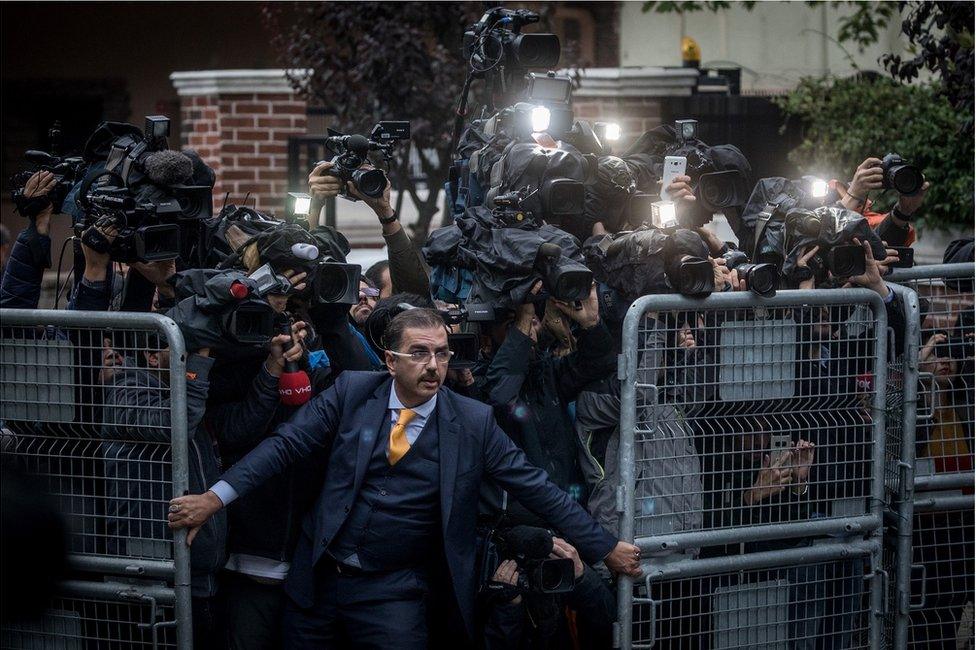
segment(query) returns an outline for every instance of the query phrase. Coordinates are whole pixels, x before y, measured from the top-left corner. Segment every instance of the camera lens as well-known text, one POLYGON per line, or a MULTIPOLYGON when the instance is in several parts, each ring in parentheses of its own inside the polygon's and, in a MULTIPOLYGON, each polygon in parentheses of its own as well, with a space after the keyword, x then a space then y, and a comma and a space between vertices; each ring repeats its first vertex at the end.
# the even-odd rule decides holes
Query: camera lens
POLYGON ((358 191, 364 195, 371 198, 378 198, 382 196, 386 188, 387 180, 385 173, 381 170, 377 169, 369 170, 357 170, 352 173, 352 180, 358 191))
POLYGON ((771 264, 742 264, 736 268, 741 275, 745 276, 748 289, 754 293, 761 296, 768 297, 774 296, 779 285, 780 274, 777 267, 771 264))
POLYGON ((680 293, 687 296, 706 296, 712 293, 714 286, 714 274, 712 265, 708 260, 701 261, 689 261, 681 262, 677 269, 676 278, 669 277, 680 293))
POLYGON ((896 165, 890 169, 888 174, 889 185, 901 194, 906 195, 913 195, 919 192, 924 182, 923 176, 918 168, 911 165, 896 165))
POLYGON ((714 172, 701 175, 699 180, 698 195, 704 207, 711 212, 718 212, 727 208, 744 205, 748 199, 747 191, 744 185, 744 179, 739 171, 733 170, 719 172, 714 172))
POLYGON ((541 34, 520 34, 513 39, 510 46, 511 51, 519 66, 530 68, 553 68, 558 64, 560 53, 560 40, 555 34, 541 34))
POLYGON ((317 297, 321 302, 328 303, 336 302, 342 298, 346 291, 347 285, 347 277, 345 273, 338 268, 325 265, 321 265, 318 269, 314 283, 315 291, 317 297))
POLYGON ((554 216, 578 215, 584 213, 585 189, 583 183, 569 179, 553 179, 544 183, 542 190, 545 209, 547 219, 554 216))

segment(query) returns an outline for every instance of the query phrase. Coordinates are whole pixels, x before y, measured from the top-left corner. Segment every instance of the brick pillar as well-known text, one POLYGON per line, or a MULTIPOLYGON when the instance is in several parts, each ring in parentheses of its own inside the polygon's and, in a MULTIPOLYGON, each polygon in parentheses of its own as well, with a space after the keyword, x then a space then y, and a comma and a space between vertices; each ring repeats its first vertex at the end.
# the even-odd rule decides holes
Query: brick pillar
POLYGON ((214 189, 215 211, 222 206, 225 193, 230 193, 229 202, 240 204, 247 193, 251 195, 247 205, 256 205, 258 210, 284 216, 288 171, 287 151, 289 136, 305 135, 307 131, 307 104, 293 90, 286 80, 284 70, 218 70, 210 71, 176 72, 170 76, 180 99, 181 140, 184 147, 195 149, 216 172, 217 182, 214 189))

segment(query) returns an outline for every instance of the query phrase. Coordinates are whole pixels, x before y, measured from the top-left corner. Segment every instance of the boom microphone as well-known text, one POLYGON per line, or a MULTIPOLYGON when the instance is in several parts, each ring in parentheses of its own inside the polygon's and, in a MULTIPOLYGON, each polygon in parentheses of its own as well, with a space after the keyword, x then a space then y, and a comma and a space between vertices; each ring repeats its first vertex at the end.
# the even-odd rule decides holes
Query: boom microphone
POLYGON ((143 165, 145 174, 153 183, 166 187, 187 183, 193 175, 193 161, 183 153, 171 150, 163 150, 148 154, 143 165))
MULTIPOLYGON (((312 391, 309 377, 306 372, 300 369, 295 361, 286 361, 284 371, 279 378, 278 386, 279 396, 282 403, 288 406, 301 406, 310 400, 312 391)), ((291 328, 289 323, 283 323, 280 334, 291 334, 291 328)))

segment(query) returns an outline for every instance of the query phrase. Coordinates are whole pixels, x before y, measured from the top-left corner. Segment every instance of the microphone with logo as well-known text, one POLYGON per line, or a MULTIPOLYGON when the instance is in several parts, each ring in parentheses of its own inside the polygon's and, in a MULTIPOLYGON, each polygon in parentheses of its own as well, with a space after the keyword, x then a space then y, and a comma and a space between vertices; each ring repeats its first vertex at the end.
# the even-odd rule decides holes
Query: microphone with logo
MULTIPOLYGON (((297 362, 286 360, 284 371, 279 378, 278 386, 279 396, 282 403, 288 406, 300 406, 306 403, 311 397, 312 393, 310 380, 306 372, 299 368, 297 362)), ((291 325, 288 321, 282 324, 280 334, 291 335, 291 325)))

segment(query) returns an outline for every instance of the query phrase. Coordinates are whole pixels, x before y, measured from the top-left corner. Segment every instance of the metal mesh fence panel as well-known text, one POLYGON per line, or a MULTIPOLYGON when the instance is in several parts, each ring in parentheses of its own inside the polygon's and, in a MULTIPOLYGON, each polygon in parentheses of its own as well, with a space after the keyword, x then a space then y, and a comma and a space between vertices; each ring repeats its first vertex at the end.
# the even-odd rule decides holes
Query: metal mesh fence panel
POLYGON ((883 578, 872 570, 873 555, 872 545, 857 546, 835 545, 805 547, 800 546, 773 552, 765 552, 754 557, 716 558, 700 567, 688 561, 651 570, 644 581, 635 586, 633 633, 633 648, 729 650, 752 648, 877 648, 877 631, 873 629, 872 583, 883 578))
POLYGON ((0 647, 4 650, 76 650, 126 650, 132 648, 161 649, 178 647, 173 601, 157 589, 143 589, 123 584, 74 582, 65 586, 66 594, 56 598, 46 613, 40 619, 22 624, 5 626, 0 633, 0 647))
POLYGON ((974 302, 974 264, 952 264, 899 269, 888 279, 911 289, 918 295, 920 335, 918 346, 917 418, 911 438, 913 444, 912 483, 913 489, 910 580, 901 590, 911 612, 908 645, 913 648, 969 647, 973 634, 974 572, 973 552, 974 416, 974 302))
MULTIPOLYGON (((865 290, 782 292, 770 300, 747 294, 721 294, 697 301, 678 296, 648 296, 632 305, 625 324, 622 366, 620 467, 621 471, 621 535, 630 535, 642 549, 649 566, 787 549, 809 538, 827 538, 839 542, 868 535, 879 536, 884 499, 887 315, 879 295, 865 290)), ((620 613, 621 645, 629 643, 631 611, 622 603, 620 613)), ((634 596, 625 580, 618 591, 622 602, 634 596)))
MULTIPOLYGON (((189 560, 183 531, 175 536, 165 523, 169 498, 188 489, 185 378, 185 356, 182 338, 172 320, 153 314, 23 310, 0 311, 0 447, 5 465, 31 477, 65 520, 68 531, 68 565, 73 571, 99 575, 154 576, 171 582, 170 597, 179 603, 180 637, 190 643, 189 560)), ((125 612, 125 608, 108 609, 86 604, 79 615, 87 626, 84 613, 125 612)))
POLYGON ((974 436, 974 333, 974 301, 973 286, 974 264, 953 264, 928 266, 897 270, 889 279, 915 291, 919 298, 921 337, 919 356, 919 371, 921 383, 916 445, 915 484, 917 490, 941 489, 946 487, 971 488, 973 480, 974 436))

